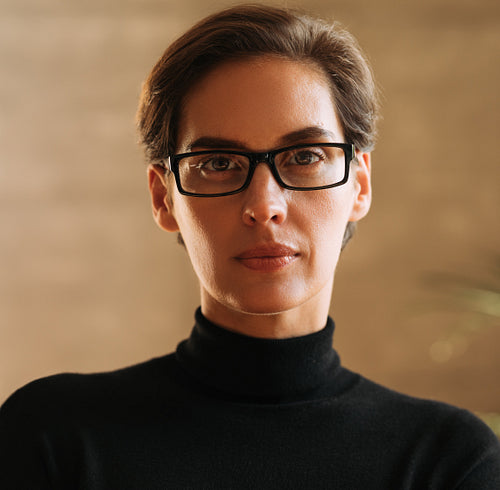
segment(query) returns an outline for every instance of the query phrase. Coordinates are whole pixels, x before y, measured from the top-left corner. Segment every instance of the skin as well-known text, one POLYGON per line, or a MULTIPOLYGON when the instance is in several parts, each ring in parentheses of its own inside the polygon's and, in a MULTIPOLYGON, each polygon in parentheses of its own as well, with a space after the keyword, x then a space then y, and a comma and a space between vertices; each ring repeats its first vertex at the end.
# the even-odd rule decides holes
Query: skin
MULTIPOLYGON (((152 165, 148 171, 154 218, 162 229, 172 232, 181 231, 190 258, 200 282, 202 311, 207 318, 225 328, 250 336, 265 338, 289 338, 316 332, 324 327, 329 310, 335 270, 341 249, 342 238, 348 221, 357 221, 366 215, 371 204, 370 154, 357 152, 358 164, 351 163, 350 179, 345 185, 329 189, 303 192, 284 189, 279 186, 265 163, 258 165, 249 188, 239 194, 213 198, 186 197, 180 194, 172 183, 166 181, 162 169, 152 165), (262 267, 262 262, 242 259, 244 252, 260 246, 279 243, 294 250, 280 261, 271 261, 272 267, 262 267)), ((216 68, 198 82, 186 97, 178 128, 177 152, 201 150, 215 144, 220 148, 265 151, 291 144, 315 142, 344 142, 344 135, 336 113, 328 83, 319 68, 310 64, 266 56, 244 61, 230 62, 216 68), (231 140, 224 143, 210 140, 215 139, 231 140)))

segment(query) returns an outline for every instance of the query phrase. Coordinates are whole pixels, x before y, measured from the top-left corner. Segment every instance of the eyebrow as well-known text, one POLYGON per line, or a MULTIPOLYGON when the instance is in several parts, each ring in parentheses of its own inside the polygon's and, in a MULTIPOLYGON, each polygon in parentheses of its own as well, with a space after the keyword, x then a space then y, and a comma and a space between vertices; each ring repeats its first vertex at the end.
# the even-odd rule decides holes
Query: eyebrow
MULTIPOLYGON (((296 144, 316 138, 327 138, 331 142, 340 142, 335 141, 337 137, 335 133, 322 127, 311 126, 285 134, 278 141, 278 147, 281 147, 296 144)), ((186 151, 192 151, 198 149, 225 149, 244 150, 248 151, 248 146, 241 141, 217 137, 203 136, 188 144, 186 151)))

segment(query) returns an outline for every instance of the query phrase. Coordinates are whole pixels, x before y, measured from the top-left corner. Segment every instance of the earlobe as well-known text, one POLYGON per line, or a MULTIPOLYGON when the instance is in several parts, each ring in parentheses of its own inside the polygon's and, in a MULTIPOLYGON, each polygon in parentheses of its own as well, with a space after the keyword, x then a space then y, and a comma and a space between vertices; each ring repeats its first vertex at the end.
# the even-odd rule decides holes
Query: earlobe
POLYGON ((147 169, 148 182, 152 203, 152 208, 153 216, 158 226, 165 231, 176 232, 180 230, 174 215, 171 197, 169 194, 169 187, 165 177, 164 170, 162 167, 150 164, 147 169))
POLYGON ((368 212, 370 208, 372 196, 371 185, 371 153, 367 152, 356 152, 356 157, 358 161, 358 165, 353 165, 352 169, 355 175, 355 193, 353 206, 349 220, 350 221, 357 221, 363 218, 368 212))

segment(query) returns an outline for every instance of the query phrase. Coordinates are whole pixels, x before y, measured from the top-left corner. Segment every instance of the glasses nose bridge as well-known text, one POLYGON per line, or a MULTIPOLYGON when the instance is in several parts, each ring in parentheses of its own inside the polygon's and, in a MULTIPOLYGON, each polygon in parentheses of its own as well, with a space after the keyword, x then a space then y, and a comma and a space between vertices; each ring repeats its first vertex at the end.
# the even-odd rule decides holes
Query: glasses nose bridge
POLYGON ((248 179, 248 186, 252 180, 254 174, 257 167, 260 163, 265 163, 270 170, 271 174, 278 184, 278 185, 282 186, 281 179, 276 168, 274 158, 276 152, 268 151, 269 152, 248 153, 247 155, 250 161, 250 165, 248 179))
POLYGON ((252 165, 255 169, 259 163, 266 163, 272 172, 273 171, 274 163, 274 152, 260 152, 258 153, 251 153, 248 155, 252 165))

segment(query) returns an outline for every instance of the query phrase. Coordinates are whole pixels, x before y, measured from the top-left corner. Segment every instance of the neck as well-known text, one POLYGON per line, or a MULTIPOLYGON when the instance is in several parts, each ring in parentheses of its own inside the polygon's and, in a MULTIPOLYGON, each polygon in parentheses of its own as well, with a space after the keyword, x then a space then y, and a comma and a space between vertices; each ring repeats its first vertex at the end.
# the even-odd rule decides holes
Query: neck
POLYGON ((328 316, 331 293, 331 289, 326 288, 326 293, 324 290, 306 302, 296 307, 283 311, 254 313, 227 306, 216 301, 203 290, 201 296, 201 311, 208 320, 230 331, 252 337, 267 339, 283 339, 303 336, 317 332, 324 328, 328 316))

